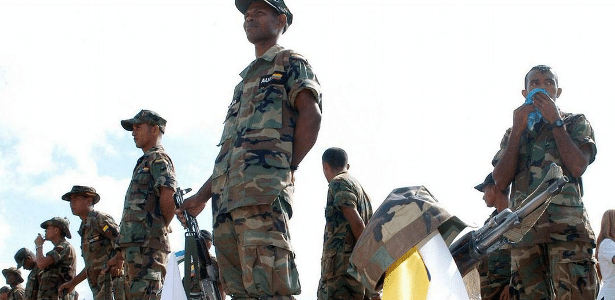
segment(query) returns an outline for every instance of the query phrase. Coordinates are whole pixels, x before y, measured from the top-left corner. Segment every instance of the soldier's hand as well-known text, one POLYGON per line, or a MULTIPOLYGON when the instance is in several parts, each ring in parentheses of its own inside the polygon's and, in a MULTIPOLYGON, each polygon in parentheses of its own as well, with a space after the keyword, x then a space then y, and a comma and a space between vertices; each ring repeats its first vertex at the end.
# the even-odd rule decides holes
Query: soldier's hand
POLYGON ((70 293, 74 288, 74 287, 71 283, 71 281, 69 281, 59 286, 58 291, 58 292, 61 298, 62 296, 62 295, 70 293))
POLYGON ((522 131, 526 128, 528 120, 528 116, 530 112, 534 111, 536 108, 534 105, 530 104, 524 104, 514 110, 513 127, 513 131, 522 131))
POLYGON ((36 246, 37 247, 42 246, 45 240, 40 233, 39 233, 37 237, 34 242, 36 246))
POLYGON ((534 106, 540 111, 546 121, 551 124, 555 122, 560 116, 555 102, 551 97, 546 94, 542 93, 536 93, 533 97, 534 102, 534 106))
POLYGON ((101 272, 103 275, 110 271, 112 275, 116 276, 120 274, 121 274, 123 268, 124 260, 123 256, 121 252, 118 252, 115 256, 108 260, 106 264, 106 268, 101 272))
POLYGON ((191 216, 196 217, 204 208, 206 204, 206 201, 199 201, 195 196, 191 196, 185 200, 179 208, 175 210, 175 214, 184 227, 186 227, 186 219, 182 213, 187 212, 191 216))
POLYGON ((509 287, 511 287, 507 285, 503 290, 500 296, 499 300, 509 300, 510 298, 509 291, 509 287))

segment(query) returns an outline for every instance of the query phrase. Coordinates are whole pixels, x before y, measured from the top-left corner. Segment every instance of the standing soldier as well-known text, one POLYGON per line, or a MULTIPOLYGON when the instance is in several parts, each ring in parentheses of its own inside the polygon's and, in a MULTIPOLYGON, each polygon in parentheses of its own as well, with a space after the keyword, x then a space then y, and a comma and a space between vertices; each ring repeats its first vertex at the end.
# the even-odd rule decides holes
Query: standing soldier
POLYGON ((184 210, 194 217, 200 213, 208 200, 212 198, 213 236, 225 291, 234 298, 291 299, 301 291, 298 272, 288 230, 289 220, 292 216, 292 197, 294 189, 294 173, 305 156, 316 142, 321 122, 321 98, 320 85, 306 59, 292 50, 285 49, 276 43, 292 22, 293 16, 283 0, 236 0, 235 5, 244 17, 244 31, 249 42, 254 45, 256 59, 241 73, 241 82, 236 86, 227 114, 213 173, 194 196, 188 198, 177 212, 179 219, 184 210))
MULTIPOLYGON (((482 259, 477 268, 480 278, 481 300, 509 300, 509 292, 510 272, 511 266, 510 249, 498 249, 482 259)), ((499 190, 496 186, 491 173, 489 173, 483 182, 475 186, 475 189, 483 193, 483 199, 488 208, 496 207, 490 217, 492 218, 510 206, 508 197, 510 190, 509 188, 503 191, 499 190)))
POLYGON ((73 214, 80 217, 82 221, 79 231, 81 238, 81 243, 82 255, 84 259, 85 267, 77 276, 60 286, 60 290, 72 291, 75 286, 87 278, 95 300, 100 300, 111 299, 111 292, 116 300, 123 300, 125 287, 121 269, 114 266, 108 274, 102 274, 104 267, 109 259, 115 255, 115 248, 117 236, 119 235, 119 228, 111 216, 107 214, 94 210, 94 205, 100 201, 100 197, 94 188, 85 186, 73 186, 71 190, 62 196, 63 200, 70 201, 70 206, 73 214))
POLYGON ((10 290, 7 296, 7 300, 25 300, 25 293, 23 288, 21 284, 24 280, 21 275, 21 273, 16 267, 12 267, 3 270, 2 273, 6 280, 6 283, 10 286, 10 290))
POLYGON ((22 248, 17 251, 14 257, 17 264, 17 270, 23 266, 23 268, 30 271, 28 276, 28 280, 26 284, 25 293, 25 298, 28 300, 36 300, 39 286, 39 279, 41 274, 41 270, 37 267, 35 254, 30 250, 26 248, 22 248))
POLYGON ((551 164, 555 163, 561 167, 569 181, 562 188, 561 192, 553 198, 543 214, 532 228, 515 247, 511 248, 511 299, 533 300, 538 299, 559 299, 592 300, 596 298, 599 286, 595 264, 592 253, 596 245, 594 232, 591 228, 582 198, 583 194, 582 176, 589 165, 594 161, 597 151, 593 130, 590 123, 583 114, 566 113, 560 110, 556 102, 562 92, 555 72, 549 66, 539 65, 534 67, 527 73, 524 81, 525 87, 522 93, 527 103, 514 110, 512 127, 507 130, 500 144, 500 149, 492 161, 494 165, 493 178, 498 188, 503 191, 512 183, 511 196, 512 208, 517 208, 526 197, 535 191, 547 174, 551 164), (541 116, 537 123, 527 122, 535 119, 537 110, 541 116))
POLYGON ((55 217, 42 223, 41 228, 45 229, 45 239, 39 233, 35 240, 36 250, 36 258, 37 266, 42 270, 40 278, 38 294, 38 300, 56 299, 69 300, 73 300, 73 294, 69 295, 59 292, 60 285, 71 280, 76 274, 76 253, 73 247, 66 239, 66 237, 71 238, 71 234, 69 228, 69 221, 65 218, 55 217), (51 241, 55 247, 45 255, 42 248, 45 240, 51 241))
POLYGON ((177 186, 173 164, 170 157, 166 153, 162 145, 162 139, 166 126, 166 120, 156 113, 148 110, 141 110, 134 118, 120 121, 122 126, 126 131, 131 131, 137 148, 143 149, 144 155, 138 160, 133 172, 132 179, 126 194, 118 241, 119 252, 108 262, 105 273, 113 267, 121 268, 125 260, 127 271, 127 299, 160 299, 170 248, 168 237, 169 230, 168 226, 172 219, 175 208, 174 197, 174 192, 177 186))
POLYGON ((373 213, 369 197, 359 182, 348 173, 349 166, 347 153, 342 149, 334 147, 326 150, 322 157, 323 172, 329 185, 325 210, 325 217, 326 221, 324 235, 323 252, 321 260, 321 276, 318 289, 318 300, 327 300, 341 299, 350 300, 361 300, 367 298, 380 299, 378 294, 371 295, 364 285, 349 274, 347 270, 350 266, 349 260, 356 243, 373 213))

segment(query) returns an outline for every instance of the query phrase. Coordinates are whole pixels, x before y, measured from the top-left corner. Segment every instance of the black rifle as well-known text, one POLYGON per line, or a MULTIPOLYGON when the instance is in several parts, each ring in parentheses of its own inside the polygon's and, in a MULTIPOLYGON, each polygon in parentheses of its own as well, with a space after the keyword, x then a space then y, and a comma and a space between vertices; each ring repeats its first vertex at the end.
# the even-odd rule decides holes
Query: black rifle
MULTIPOLYGON (((184 276, 183 282, 185 291, 188 299, 222 300, 221 295, 216 282, 218 271, 206 246, 206 241, 201 235, 196 218, 191 216, 184 210, 183 215, 186 221, 185 245, 184 276), (199 288, 198 294, 192 294, 191 292, 194 285, 199 288), (193 269, 195 274, 194 279, 191 275, 193 269)), ((178 187, 174 196, 175 204, 179 209, 184 201, 183 196, 191 191, 190 188, 183 190, 178 187)))

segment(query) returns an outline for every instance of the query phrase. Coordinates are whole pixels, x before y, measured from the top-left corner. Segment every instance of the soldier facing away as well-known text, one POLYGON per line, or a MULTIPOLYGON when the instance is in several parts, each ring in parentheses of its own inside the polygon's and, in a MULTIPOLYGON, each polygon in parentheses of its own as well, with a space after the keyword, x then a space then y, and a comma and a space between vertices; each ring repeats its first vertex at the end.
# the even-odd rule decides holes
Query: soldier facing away
POLYGON ((22 300, 26 299, 24 290, 21 284, 24 280, 21 275, 21 273, 16 267, 12 267, 3 270, 2 273, 5 278, 6 282, 10 287, 10 290, 7 295, 7 300, 22 300))
POLYGON ((42 223, 41 228, 45 229, 45 239, 39 234, 35 240, 36 250, 36 258, 37 266, 42 270, 39 283, 39 289, 37 295, 38 300, 54 299, 73 300, 74 294, 61 294, 58 290, 61 285, 75 277, 76 273, 76 253, 73 247, 65 238, 71 238, 71 234, 69 228, 69 221, 65 218, 55 217, 42 223), (43 255, 43 244, 45 240, 51 241, 55 248, 43 255))
POLYGON ((168 236, 169 232, 168 227, 172 219, 175 206, 173 197, 177 185, 173 163, 162 146, 162 138, 166 128, 166 120, 155 112, 148 110, 142 110, 133 118, 120 121, 122 126, 126 131, 131 131, 136 147, 141 149, 144 154, 137 162, 125 197, 124 208, 120 226, 118 242, 119 250, 115 256, 109 260, 105 273, 115 267, 120 268, 126 262, 127 299, 160 299, 164 280, 170 247, 168 236))
POLYGON ((28 300, 36 300, 37 298, 38 289, 39 281, 41 270, 37 267, 35 254, 30 250, 26 248, 20 248, 16 253, 14 257, 17 264, 17 270, 23 266, 23 268, 30 271, 28 277, 25 289, 25 298, 28 300))
POLYGON ((224 290, 235 299, 293 299, 301 290, 288 228, 289 220, 292 216, 292 197, 294 189, 294 173, 317 139, 321 117, 321 98, 320 85, 305 58, 291 50, 286 50, 277 44, 278 39, 293 21, 293 16, 283 0, 235 0, 236 7, 244 16, 244 28, 248 41, 254 45, 256 58, 241 74, 242 80, 236 87, 228 110, 213 173, 194 196, 188 198, 176 213, 183 223, 183 210, 194 216, 200 214, 208 200, 212 198, 213 238, 223 279, 224 290))
MULTIPOLYGON (((349 260, 356 243, 373 213, 369 197, 359 182, 348 173, 349 166, 347 153, 343 149, 334 147, 326 150, 322 156, 323 171, 329 185, 325 210, 326 223, 324 233, 323 251, 321 261, 321 276, 318 291, 318 300, 362 300, 366 298, 371 298, 369 293, 361 282, 351 276, 347 271, 350 265, 349 260)), ((372 299, 380 299, 379 294, 374 294, 372 299)))
POLYGON ((502 140, 500 149, 493 159, 494 168, 493 177, 499 190, 504 190, 511 184, 511 200, 513 209, 540 185, 552 163, 559 165, 569 180, 563 187, 561 192, 552 199, 545 212, 517 245, 511 249, 511 287, 510 291, 512 299, 595 299, 598 287, 596 268, 592 255, 595 244, 595 237, 590 225, 582 200, 583 189, 581 177, 587 168, 595 159, 596 151, 593 129, 584 115, 562 112, 555 103, 563 90, 558 86, 558 79, 554 71, 548 66, 540 65, 532 68, 526 75, 522 92, 527 104, 523 104, 514 111, 512 127, 507 130, 502 140), (532 126, 528 122, 537 110, 542 116, 537 123, 532 126))
POLYGON ((75 286, 87 278, 95 300, 102 300, 109 299, 113 296, 115 300, 123 300, 125 296, 125 285, 121 268, 112 267, 109 273, 103 274, 102 272, 108 260, 115 255, 115 248, 117 236, 119 235, 119 228, 111 216, 107 214, 94 210, 94 205, 100 201, 100 197, 94 188, 85 186, 73 186, 71 190, 62 196, 62 200, 69 201, 71 209, 73 214, 80 217, 82 221, 79 231, 81 238, 81 244, 82 254, 85 264, 85 268, 74 278, 60 286, 59 290, 65 290, 69 292, 73 290, 75 286))

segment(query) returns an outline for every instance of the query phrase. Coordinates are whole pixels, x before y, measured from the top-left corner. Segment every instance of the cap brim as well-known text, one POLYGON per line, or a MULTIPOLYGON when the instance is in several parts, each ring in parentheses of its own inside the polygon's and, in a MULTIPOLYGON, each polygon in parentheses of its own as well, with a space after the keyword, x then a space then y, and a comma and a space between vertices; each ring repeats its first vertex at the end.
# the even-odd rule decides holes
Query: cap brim
POLYGON ((121 121, 121 125, 124 129, 128 131, 132 131, 132 125, 135 124, 134 120, 132 119, 126 119, 128 120, 123 120, 121 121))
POLYGON ((80 194, 78 193, 84 194, 88 194, 93 196, 93 204, 97 204, 100 200, 100 198, 99 194, 95 193, 87 192, 68 192, 61 197, 61 199, 66 201, 70 201, 70 196, 74 194, 80 194))
POLYGON ((480 184, 475 186, 474 188, 479 191, 482 192, 484 192, 484 189, 487 184, 483 183, 480 184))

